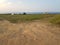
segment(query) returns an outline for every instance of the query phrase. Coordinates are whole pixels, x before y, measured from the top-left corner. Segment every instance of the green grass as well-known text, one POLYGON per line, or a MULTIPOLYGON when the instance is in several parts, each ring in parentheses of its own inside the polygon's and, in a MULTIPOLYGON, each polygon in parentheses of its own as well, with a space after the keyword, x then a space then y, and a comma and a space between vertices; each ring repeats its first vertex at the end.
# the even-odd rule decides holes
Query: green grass
POLYGON ((60 14, 58 15, 56 15, 50 19, 50 21, 51 23, 60 25, 60 14))
POLYGON ((33 14, 29 15, 28 14, 26 15, 7 15, 3 14, 5 15, 0 15, 0 20, 7 20, 11 22, 11 23, 24 22, 30 21, 39 20, 46 19, 47 22, 47 19, 50 23, 55 24, 60 24, 60 14, 35 14, 31 15, 33 14))
POLYGON ((33 15, 0 15, 0 20, 7 20, 13 23, 22 22, 29 21, 38 20, 50 17, 51 15, 38 14, 36 15, 37 14, 33 15))

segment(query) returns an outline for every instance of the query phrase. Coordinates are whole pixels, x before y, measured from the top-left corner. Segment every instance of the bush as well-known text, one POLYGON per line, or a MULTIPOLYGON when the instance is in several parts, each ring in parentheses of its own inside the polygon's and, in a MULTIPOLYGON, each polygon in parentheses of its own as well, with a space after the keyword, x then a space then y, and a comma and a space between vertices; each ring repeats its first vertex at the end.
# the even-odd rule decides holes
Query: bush
POLYGON ((54 24, 59 24, 60 26, 60 15, 56 15, 49 21, 54 24))

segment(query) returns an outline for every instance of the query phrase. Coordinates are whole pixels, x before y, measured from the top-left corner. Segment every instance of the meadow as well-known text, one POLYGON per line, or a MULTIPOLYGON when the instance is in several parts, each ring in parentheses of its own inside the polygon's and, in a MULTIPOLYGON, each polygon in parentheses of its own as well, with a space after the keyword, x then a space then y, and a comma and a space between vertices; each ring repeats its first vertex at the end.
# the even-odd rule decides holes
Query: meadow
MULTIPOLYGON (((60 24, 60 14, 32 14, 20 15, 16 15, 4 14, 0 14, 0 20, 7 20, 11 22, 12 23, 25 22, 37 20, 40 20, 44 19, 48 20, 49 18, 49 22, 56 24, 60 24)), ((43 21, 44 21, 45 20, 43 20, 43 21)))

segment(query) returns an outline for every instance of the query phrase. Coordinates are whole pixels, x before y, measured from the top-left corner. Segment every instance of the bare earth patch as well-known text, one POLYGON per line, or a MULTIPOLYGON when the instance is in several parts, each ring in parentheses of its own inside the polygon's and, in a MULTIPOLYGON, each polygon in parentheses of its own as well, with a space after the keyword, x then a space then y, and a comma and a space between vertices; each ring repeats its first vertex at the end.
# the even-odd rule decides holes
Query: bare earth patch
POLYGON ((29 22, 23 23, 14 24, 7 21, 0 21, 0 45, 60 45, 60 28, 55 26, 52 26, 48 23, 38 21, 36 22, 37 21, 33 22, 29 22))

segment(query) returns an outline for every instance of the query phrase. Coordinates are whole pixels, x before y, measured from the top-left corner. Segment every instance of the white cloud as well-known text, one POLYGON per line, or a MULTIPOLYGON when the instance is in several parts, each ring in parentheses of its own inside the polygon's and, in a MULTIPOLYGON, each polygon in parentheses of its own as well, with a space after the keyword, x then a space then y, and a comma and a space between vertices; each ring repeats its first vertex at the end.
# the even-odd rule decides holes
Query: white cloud
POLYGON ((4 3, 8 0, 0 0, 0 4, 3 3, 4 3))
POLYGON ((7 3, 7 0, 1 0, 0 3, 0 8, 1 8, 7 5, 6 1, 7 3))
POLYGON ((5 0, 1 0, 0 3, 0 12, 12 12, 17 11, 15 12, 23 11, 25 8, 25 6, 22 1, 13 2, 5 0))
POLYGON ((38 9, 35 8, 31 8, 30 4, 29 6, 25 4, 24 3, 22 0, 20 0, 16 2, 14 2, 6 0, 1 0, 0 3, 0 12, 18 12, 22 11, 20 12, 28 11, 26 12, 30 11, 34 11, 38 9))
POLYGON ((8 2, 8 0, 1 0, 0 3, 0 10, 4 10, 2 9, 6 10, 4 9, 12 5, 12 2, 8 2))
POLYGON ((8 6, 9 5, 13 4, 11 2, 7 2, 8 6))

